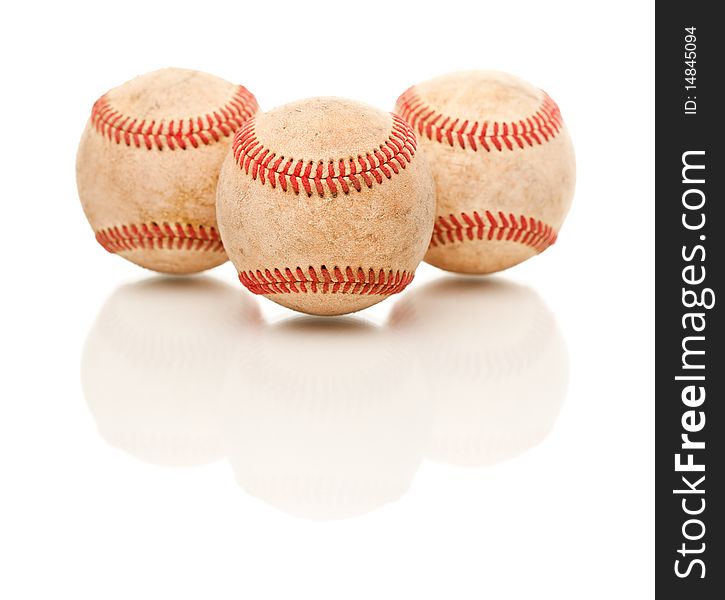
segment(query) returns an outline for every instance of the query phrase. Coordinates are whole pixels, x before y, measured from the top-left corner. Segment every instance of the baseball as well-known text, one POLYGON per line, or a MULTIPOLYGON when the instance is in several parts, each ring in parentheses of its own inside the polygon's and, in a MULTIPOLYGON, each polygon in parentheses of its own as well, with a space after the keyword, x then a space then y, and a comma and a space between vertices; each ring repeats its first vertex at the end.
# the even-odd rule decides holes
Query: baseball
POLYGON ((416 150, 416 137, 411 128, 399 117, 353 101, 336 98, 315 98, 288 104, 252 118, 239 129, 221 171, 217 193, 217 212, 221 237, 242 283, 251 291, 297 311, 321 315, 337 315, 364 309, 407 287, 430 241, 435 208, 434 185, 428 165, 416 150))
POLYGON ((108 251, 119 255, 139 265, 159 272, 180 274, 197 272, 219 265, 227 260, 217 229, 215 214, 215 191, 219 170, 237 128, 258 109, 255 97, 244 87, 198 71, 170 68, 142 75, 106 93, 94 105, 79 146, 76 165, 78 192, 85 213, 99 243, 108 251))
POLYGON ((417 133, 421 150, 427 155, 436 183, 437 207, 434 230, 425 260, 440 268, 461 273, 486 274, 509 268, 541 252, 554 243, 571 203, 575 180, 575 162, 572 144, 558 107, 546 93, 515 77, 501 72, 472 71, 444 75, 409 88, 397 101, 396 110, 417 133))

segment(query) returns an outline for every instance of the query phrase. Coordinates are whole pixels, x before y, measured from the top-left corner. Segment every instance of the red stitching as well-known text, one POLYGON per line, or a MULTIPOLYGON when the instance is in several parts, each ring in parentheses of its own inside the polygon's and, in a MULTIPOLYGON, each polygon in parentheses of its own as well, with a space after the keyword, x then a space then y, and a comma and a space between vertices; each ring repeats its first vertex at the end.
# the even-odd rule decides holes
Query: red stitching
POLYGON ((381 268, 377 274, 372 268, 365 272, 361 267, 355 271, 349 266, 343 270, 337 266, 330 270, 324 264, 318 271, 310 265, 306 272, 301 268, 270 269, 239 272, 239 278, 242 284, 255 294, 304 293, 318 293, 374 295, 389 295, 401 292, 414 279, 414 273, 389 270, 386 272, 381 268))
POLYGON ((185 150, 190 147, 197 148, 202 144, 206 145, 219 141, 222 137, 229 137, 250 117, 259 110, 256 98, 245 87, 240 85, 236 89, 231 99, 223 106, 207 114, 189 118, 165 120, 153 120, 139 119, 121 113, 110 105, 106 94, 95 102, 91 115, 91 123, 98 133, 118 144, 124 143, 128 146, 144 147, 150 150, 154 148, 162 150, 166 147, 171 150, 180 149, 185 150))
POLYGON ((423 135, 433 141, 476 151, 480 148, 487 152, 519 149, 540 145, 556 137, 563 127, 563 122, 559 108, 550 96, 542 91, 544 98, 540 107, 533 115, 512 122, 472 121, 441 114, 424 102, 416 92, 415 86, 410 88, 400 96, 396 104, 396 110, 419 135, 423 135))
POLYGON ((500 211, 495 215, 489 211, 483 212, 483 217, 476 211, 471 215, 462 212, 458 216, 451 214, 447 217, 438 216, 435 221, 430 247, 435 247, 457 242, 479 240, 514 241, 528 246, 540 253, 555 242, 557 238, 557 232, 552 227, 539 220, 521 215, 517 217, 511 213, 507 215, 500 211))
POLYGON ((95 235, 97 241, 110 253, 143 249, 147 250, 158 249, 189 250, 209 252, 224 252, 222 242, 215 227, 194 226, 190 224, 183 225, 179 223, 170 224, 166 223, 158 224, 153 222, 148 224, 115 226, 97 231, 95 235))
POLYGON ((256 137, 254 117, 248 120, 236 133, 232 146, 235 159, 239 167, 248 175, 264 184, 268 184, 275 188, 279 185, 285 193, 290 188, 298 195, 302 189, 310 198, 314 193, 323 198, 327 192, 335 198, 341 190, 346 195, 353 189, 360 192, 364 185, 371 189, 375 182, 382 184, 385 178, 389 179, 411 162, 416 150, 416 137, 411 127, 397 115, 393 115, 393 124, 390 136, 376 149, 359 156, 332 160, 308 160, 286 157, 265 147, 256 137))

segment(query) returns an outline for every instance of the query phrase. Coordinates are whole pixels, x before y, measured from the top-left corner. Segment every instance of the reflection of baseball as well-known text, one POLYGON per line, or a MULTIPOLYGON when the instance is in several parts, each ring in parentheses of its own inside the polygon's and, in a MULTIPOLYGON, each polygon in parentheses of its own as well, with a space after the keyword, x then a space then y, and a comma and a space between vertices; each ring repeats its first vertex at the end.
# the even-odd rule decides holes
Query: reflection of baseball
POLYGON ((430 434, 430 411, 422 385, 422 377, 397 340, 386 331, 351 318, 331 321, 305 317, 289 320, 261 330, 254 351, 235 361, 223 393, 225 448, 239 484, 251 494, 290 514, 313 519, 338 519, 363 514, 400 497, 407 490, 421 460, 430 434))
POLYGON ((366 308, 405 288, 424 254, 430 238, 434 209, 433 181, 427 164, 416 151, 416 138, 409 126, 397 117, 357 102, 334 98, 315 98, 288 104, 250 120, 237 133, 219 179, 217 206, 220 230, 226 248, 243 284, 252 292, 299 311, 323 315, 343 314, 366 308))
POLYGON ((218 429, 220 387, 238 339, 244 339, 254 330, 259 318, 256 305, 248 299, 240 299, 238 290, 214 280, 205 278, 191 279, 155 278, 138 283, 122 286, 107 300, 87 338, 82 361, 82 382, 86 399, 101 435, 108 443, 151 463, 184 466, 206 463, 221 457, 218 429))
POLYGON ((215 213, 215 191, 218 172, 236 129, 257 110, 256 99, 245 88, 201 72, 179 69, 164 69, 140 76, 108 92, 96 102, 81 140, 77 157, 77 183, 82 206, 99 242, 108 252, 116 253, 141 266, 165 273, 190 273, 210 268, 225 262, 226 256, 217 231, 215 213))
POLYGON ((397 100, 396 109, 418 134, 421 148, 429 159, 436 183, 437 207, 435 227, 425 261, 449 271, 482 274, 503 270, 538 254, 554 242, 570 206, 574 190, 575 164, 573 148, 558 107, 546 93, 515 77, 501 72, 474 71, 448 74, 411 87, 397 100))
POLYGON ((522 453, 542 440, 552 428, 565 394, 568 380, 568 361, 566 347, 553 316, 536 293, 527 287, 497 279, 484 281, 454 278, 445 278, 413 291, 395 305, 391 314, 391 325, 398 334, 405 335, 419 356, 428 379, 427 387, 433 398, 433 434, 429 457, 454 464, 475 466, 493 464, 522 453))

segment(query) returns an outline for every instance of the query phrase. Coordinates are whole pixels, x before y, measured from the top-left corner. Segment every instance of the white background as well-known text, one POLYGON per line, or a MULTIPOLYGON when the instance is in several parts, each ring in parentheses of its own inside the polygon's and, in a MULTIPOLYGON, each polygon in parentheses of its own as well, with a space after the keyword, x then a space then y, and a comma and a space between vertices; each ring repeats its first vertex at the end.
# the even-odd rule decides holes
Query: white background
POLYGON ((0 597, 9 599, 308 598, 650 598, 653 594, 654 513, 653 508, 653 209, 653 2, 611 2, 597 9, 584 2, 216 2, 3 3, 1 19, 2 83, 2 367, 0 411, 0 597), (168 281, 122 288, 153 275, 103 251, 95 242, 76 195, 74 167, 76 144, 95 98, 137 74, 165 66, 195 67, 248 86, 264 109, 313 94, 347 96, 390 110, 398 94, 411 84, 444 72, 468 68, 494 68, 512 72, 547 90, 559 104, 574 141, 579 169, 574 205, 555 248, 504 274, 497 284, 437 283, 442 272, 423 264, 407 293, 321 332, 313 323, 286 323, 293 314, 244 293, 229 262, 210 274, 231 287, 218 289, 208 281, 178 284, 190 294, 175 294, 168 281), (488 445, 474 461, 495 464, 465 468, 433 461, 426 427, 456 430, 469 422, 488 445), (305 478, 305 468, 343 482, 349 491, 334 506, 325 504, 325 479, 305 478), (390 311, 406 301, 413 307, 413 325, 390 326, 390 311), (392 491, 368 485, 377 476, 393 482, 392 491), (193 468, 162 466, 158 462, 208 462, 193 468), (83 359, 84 343, 101 349, 83 359), (113 330, 117 318, 136 326, 113 330), (286 412, 280 397, 294 399, 286 412), (463 284, 465 294, 447 293, 463 284))

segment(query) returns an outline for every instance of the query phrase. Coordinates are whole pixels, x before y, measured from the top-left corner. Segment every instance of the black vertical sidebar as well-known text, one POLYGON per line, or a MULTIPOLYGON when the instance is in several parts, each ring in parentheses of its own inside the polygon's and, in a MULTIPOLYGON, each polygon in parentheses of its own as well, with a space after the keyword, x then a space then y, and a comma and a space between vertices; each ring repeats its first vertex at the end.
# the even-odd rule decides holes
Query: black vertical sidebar
POLYGON ((725 361, 722 307, 725 303, 725 290, 721 285, 725 268, 725 217, 723 213, 725 166, 722 147, 725 133, 725 97, 718 95, 723 82, 722 58, 725 33, 716 14, 716 2, 658 3, 656 11, 656 212, 656 418, 656 598, 725 599, 725 539, 722 532, 723 494, 724 427, 723 420, 725 361))

